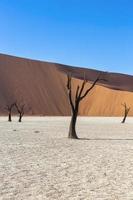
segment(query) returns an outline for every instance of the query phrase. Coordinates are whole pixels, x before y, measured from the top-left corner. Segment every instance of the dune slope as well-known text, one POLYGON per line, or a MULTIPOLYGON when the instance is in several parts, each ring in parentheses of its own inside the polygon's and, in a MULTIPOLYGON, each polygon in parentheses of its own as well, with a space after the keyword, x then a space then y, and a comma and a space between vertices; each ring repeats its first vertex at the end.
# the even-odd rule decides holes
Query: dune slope
MULTIPOLYGON (((75 94, 75 90, 78 84, 81 84, 81 80, 84 76, 84 71, 86 79, 90 82, 94 81, 100 73, 103 78, 107 80, 107 82, 101 81, 82 102, 80 107, 79 114, 81 115, 104 116, 118 116, 123 114, 123 108, 120 103, 126 102, 129 106, 133 107, 133 76, 121 74, 114 73, 102 72, 95 70, 80 68, 45 62, 16 57, 2 54, 0 54, 0 115, 6 114, 6 111, 4 109, 5 105, 9 104, 15 101, 22 104, 22 103, 26 104, 25 109, 26 114, 35 115, 41 115, 54 116, 59 115, 63 116, 70 115, 70 108, 67 95, 66 84, 66 74, 70 73, 73 77, 73 97, 75 94)), ((133 115, 133 110, 132 108, 129 115, 133 115)), ((86 87, 90 86, 89 82, 86 87)))

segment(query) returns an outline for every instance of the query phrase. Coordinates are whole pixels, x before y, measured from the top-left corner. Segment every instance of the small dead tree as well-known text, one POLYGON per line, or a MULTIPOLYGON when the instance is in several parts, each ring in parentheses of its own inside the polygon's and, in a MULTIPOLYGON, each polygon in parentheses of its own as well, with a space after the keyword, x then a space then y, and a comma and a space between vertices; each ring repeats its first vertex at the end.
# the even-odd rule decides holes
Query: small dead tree
POLYGON ((5 109, 8 111, 8 121, 11 122, 12 121, 11 116, 12 118, 12 110, 15 105, 15 103, 13 103, 9 105, 6 105, 5 109))
POLYGON ((122 105, 124 108, 124 117, 121 123, 125 123, 127 117, 130 110, 130 107, 127 107, 126 103, 122 104, 122 105))
POLYGON ((18 122, 22 122, 22 118, 24 114, 24 110, 25 104, 20 105, 17 103, 15 103, 15 106, 19 115, 19 119, 18 122))
POLYGON ((97 82, 103 80, 104 82, 104 79, 101 79, 101 74, 99 74, 95 81, 94 81, 90 87, 91 88, 88 88, 84 93, 84 88, 87 82, 87 80, 85 80, 85 73, 84 75, 84 79, 82 83, 81 88, 78 84, 76 91, 76 93, 73 101, 72 96, 72 87, 71 85, 72 79, 71 75, 68 75, 67 78, 67 88, 68 92, 69 102, 71 106, 72 115, 70 124, 68 138, 78 139, 78 135, 77 137, 75 126, 76 128, 76 122, 78 114, 80 102, 82 101, 93 88, 97 83, 97 82))

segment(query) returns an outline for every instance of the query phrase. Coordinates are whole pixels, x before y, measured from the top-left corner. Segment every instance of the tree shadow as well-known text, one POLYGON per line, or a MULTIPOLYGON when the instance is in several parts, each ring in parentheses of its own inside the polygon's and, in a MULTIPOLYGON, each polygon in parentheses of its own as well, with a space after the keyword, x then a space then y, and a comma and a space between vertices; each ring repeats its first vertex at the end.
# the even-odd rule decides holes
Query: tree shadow
POLYGON ((108 141, 106 140, 113 141, 133 141, 133 139, 131 138, 121 138, 123 139, 119 138, 77 138, 80 140, 85 140, 90 141, 88 140, 93 141, 105 141, 103 140, 108 141))

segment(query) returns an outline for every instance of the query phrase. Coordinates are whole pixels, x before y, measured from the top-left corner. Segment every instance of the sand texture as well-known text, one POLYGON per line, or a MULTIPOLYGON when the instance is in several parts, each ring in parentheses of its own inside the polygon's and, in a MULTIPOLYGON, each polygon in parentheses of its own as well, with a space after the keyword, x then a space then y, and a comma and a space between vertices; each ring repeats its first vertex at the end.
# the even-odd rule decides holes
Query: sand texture
POLYGON ((14 122, 10 123, 6 121, 6 118, 2 117, 0 119, 0 200, 82 200, 133 200, 133 118, 128 118, 127 124, 120 124, 121 118, 92 118, 79 117, 77 125, 78 135, 82 140, 75 140, 67 139, 67 135, 70 118, 66 117, 33 117, 35 118, 25 117, 23 123, 17 123, 17 118, 14 118, 14 122))
MULTIPOLYGON (((25 109, 25 113, 29 115, 54 116, 67 116, 71 113, 67 94, 66 85, 66 75, 69 73, 74 77, 72 83, 72 94, 74 98, 75 92, 78 84, 81 85, 81 80, 84 76, 84 71, 86 79, 90 82, 94 81, 97 77, 101 71, 80 68, 76 68, 69 66, 52 63, 44 62, 21 58, 0 54, 0 115, 5 115, 6 112, 4 108, 6 104, 14 103, 12 102, 16 101, 26 105, 25 109)), ((123 112, 123 108, 120 104, 126 102, 128 106, 133 107, 133 76, 126 75, 114 73, 110 73, 104 72, 101 77, 107 80, 107 82, 100 81, 98 86, 94 88, 91 92, 83 101, 80 107, 79 113, 80 115, 99 116, 121 116, 123 112)), ((131 109, 129 115, 133 115, 133 109, 131 109)), ((86 89, 91 85, 87 84, 86 89)))

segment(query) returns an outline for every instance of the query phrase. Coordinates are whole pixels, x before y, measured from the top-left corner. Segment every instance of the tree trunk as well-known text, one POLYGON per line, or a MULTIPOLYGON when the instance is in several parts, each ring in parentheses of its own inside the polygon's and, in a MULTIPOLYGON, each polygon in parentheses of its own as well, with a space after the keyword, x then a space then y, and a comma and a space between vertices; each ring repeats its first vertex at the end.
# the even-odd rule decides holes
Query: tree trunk
POLYGON ((8 117, 8 121, 11 122, 12 121, 11 118, 11 113, 9 113, 8 117))
POLYGON ((22 122, 22 115, 20 114, 19 118, 19 122, 22 122))
POLYGON ((78 137, 76 133, 76 126, 77 114, 78 114, 75 110, 72 115, 69 129, 69 133, 68 138, 77 139, 78 139, 78 137))
POLYGON ((122 121, 122 123, 125 123, 127 115, 126 113, 122 121))

